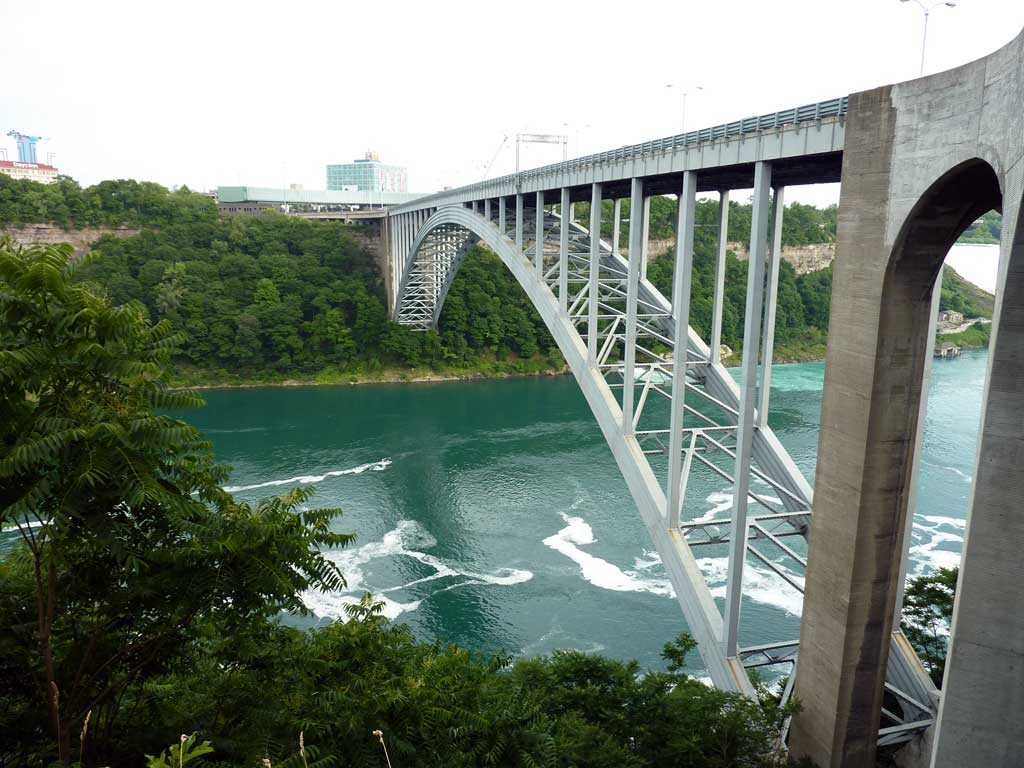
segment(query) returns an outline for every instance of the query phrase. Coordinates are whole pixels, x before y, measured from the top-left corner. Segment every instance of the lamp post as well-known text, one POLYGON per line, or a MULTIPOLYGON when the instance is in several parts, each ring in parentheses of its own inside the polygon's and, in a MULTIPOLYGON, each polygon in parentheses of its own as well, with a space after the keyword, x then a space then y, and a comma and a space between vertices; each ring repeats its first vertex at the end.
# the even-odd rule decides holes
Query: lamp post
MULTIPOLYGON (((681 92, 681 133, 685 133, 686 115, 686 110, 688 91, 684 86, 676 84, 667 84, 666 88, 678 88, 681 92)), ((702 86, 692 86, 693 90, 699 91, 704 90, 702 86)))
MULTIPOLYGON (((928 23, 930 12, 937 7, 944 6, 952 8, 956 7, 956 2, 946 2, 942 0, 937 0, 926 5, 922 0, 913 0, 922 10, 924 14, 924 22, 919 75, 923 75, 924 71, 928 29, 928 23)), ((903 3, 909 2, 912 0, 899 0, 903 3)))

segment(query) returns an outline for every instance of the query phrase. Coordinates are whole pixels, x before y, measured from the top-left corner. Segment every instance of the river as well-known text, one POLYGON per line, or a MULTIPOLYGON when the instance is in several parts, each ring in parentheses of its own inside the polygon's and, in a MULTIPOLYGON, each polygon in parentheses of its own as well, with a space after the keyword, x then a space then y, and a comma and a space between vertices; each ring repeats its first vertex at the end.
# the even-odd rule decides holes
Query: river
MULTIPOLYGON (((420 639, 448 641, 481 651, 531 655, 568 647, 639 660, 644 667, 660 667, 660 647, 686 627, 615 463, 573 379, 567 376, 488 381, 308 388, 229 390, 206 392, 208 406, 186 416, 212 439, 219 459, 234 467, 230 488, 239 498, 253 500, 298 485, 315 485, 314 504, 344 508, 337 529, 358 534, 356 544, 331 554, 349 581, 344 594, 306 594, 311 624, 344 616, 344 607, 368 589, 384 601, 388 617, 410 624, 420 639)), ((962 541, 987 353, 968 351, 959 360, 935 362, 921 476, 920 506, 914 529, 912 574, 957 562, 962 541)), ((781 365, 774 368, 771 425, 802 470, 813 478, 824 363, 781 365)), ((794 590, 772 574, 753 568, 748 576, 750 597, 744 605, 743 623, 782 640, 798 628, 799 599, 794 590)), ((730 502, 729 488, 720 483, 699 488, 710 508, 730 502)), ((706 571, 720 571, 713 558, 702 558, 706 571)))

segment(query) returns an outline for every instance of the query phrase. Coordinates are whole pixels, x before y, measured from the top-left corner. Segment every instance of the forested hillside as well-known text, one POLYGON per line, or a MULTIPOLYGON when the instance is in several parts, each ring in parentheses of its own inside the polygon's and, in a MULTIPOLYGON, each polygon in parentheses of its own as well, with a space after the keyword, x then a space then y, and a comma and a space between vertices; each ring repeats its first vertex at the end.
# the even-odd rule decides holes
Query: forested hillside
MULTIPOLYGON (((295 219, 272 213, 250 218, 221 218, 212 200, 184 189, 171 192, 156 184, 111 180, 85 189, 66 177, 50 187, 0 176, 0 226, 50 222, 69 228, 100 224, 140 226, 142 234, 122 239, 106 236, 96 243, 94 260, 79 273, 82 279, 98 283, 115 303, 141 301, 153 321, 167 319, 186 336, 175 362, 174 377, 182 385, 289 380, 335 382, 431 375, 488 375, 562 369, 562 360, 539 316, 498 258, 480 247, 470 254, 452 287, 436 333, 416 333, 387 321, 383 283, 378 270, 349 225, 295 219)), ((776 360, 815 359, 823 357, 829 317, 831 268, 800 276, 785 261, 780 269, 776 360)), ((706 336, 710 327, 718 203, 698 201, 692 307, 692 324, 706 336)), ((785 209, 784 244, 793 246, 834 240, 837 209, 794 204, 785 209)), ((743 326, 746 262, 728 256, 722 342, 739 353, 743 326)), ((950 274, 942 306, 980 315, 991 314, 983 293, 950 274)), ((657 196, 651 200, 651 239, 671 240, 676 216, 676 200, 657 196)), ((731 202, 729 241, 749 241, 750 205, 731 202)), ((672 259, 653 254, 648 276, 665 295, 671 295, 672 259)), ((588 221, 588 205, 576 205, 577 221, 588 221)), ((604 222, 611 232, 611 202, 606 200, 604 222)), ((623 239, 628 236, 629 202, 625 202, 623 239)))

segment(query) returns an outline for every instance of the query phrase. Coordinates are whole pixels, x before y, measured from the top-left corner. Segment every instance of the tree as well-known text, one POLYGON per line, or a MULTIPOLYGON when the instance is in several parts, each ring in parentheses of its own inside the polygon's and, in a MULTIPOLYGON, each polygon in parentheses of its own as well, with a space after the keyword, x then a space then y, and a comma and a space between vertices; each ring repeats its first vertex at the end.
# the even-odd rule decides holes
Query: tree
POLYGON ((914 578, 907 584, 904 600, 902 630, 917 650, 936 685, 941 687, 944 671, 959 568, 941 568, 934 573, 914 578))
POLYGON ((157 673, 188 643, 197 621, 218 623, 227 633, 282 610, 305 611, 299 595, 306 588, 338 589, 345 582, 337 570, 318 549, 346 544, 351 538, 329 529, 337 510, 300 509, 310 493, 302 490, 252 506, 236 502, 220 488, 227 471, 214 463, 209 444, 188 424, 153 411, 200 404, 193 395, 167 391, 162 367, 179 341, 166 320, 151 326, 141 304, 114 306, 87 286, 75 283, 70 245, 19 247, 4 239, 0 243, 0 523, 16 527, 21 543, 4 563, 3 623, 22 663, 4 666, 0 688, 22 691, 19 706, 47 711, 54 757, 67 766, 72 758, 72 738, 91 714, 92 754, 105 756, 125 698, 146 678, 157 673), (14 683, 29 678, 30 688, 14 683))

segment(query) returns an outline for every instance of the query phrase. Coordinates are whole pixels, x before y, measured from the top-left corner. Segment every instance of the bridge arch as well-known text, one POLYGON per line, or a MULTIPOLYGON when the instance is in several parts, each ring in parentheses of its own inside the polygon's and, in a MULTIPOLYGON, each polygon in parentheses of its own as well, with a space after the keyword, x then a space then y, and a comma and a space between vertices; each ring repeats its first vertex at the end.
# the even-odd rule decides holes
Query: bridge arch
MULTIPOLYGON (((440 231, 448 242, 450 262, 431 280, 437 303, 428 315, 435 324, 456 272, 471 246, 481 242, 497 254, 516 279, 541 317, 575 377, 625 480, 645 526, 665 566, 690 630, 699 643, 706 666, 716 681, 732 681, 731 688, 753 694, 753 689, 745 675, 737 675, 722 654, 717 652, 721 630, 721 619, 710 591, 704 582, 695 558, 682 538, 668 528, 664 518, 665 496, 660 483, 646 460, 638 440, 623 429, 622 414, 615 394, 598 369, 588 361, 587 345, 567 313, 560 310, 558 298, 544 280, 538 280, 535 265, 528 256, 530 241, 520 250, 510 235, 501 232, 495 223, 465 207, 449 206, 437 210, 422 225, 411 243, 396 303, 396 318, 404 311, 420 309, 403 305, 417 278, 415 266, 434 234, 440 231)), ((657 290, 648 284, 647 290, 653 302, 657 290)), ((574 227, 578 235, 585 232, 581 227, 574 227)))
MULTIPOLYGON (((723 647, 723 618, 689 543, 691 534, 703 535, 703 526, 688 531, 669 521, 663 466, 651 466, 650 453, 668 454, 665 430, 640 430, 646 400, 668 399, 673 377, 672 359, 637 356, 638 392, 633 419, 626 418, 618 393, 624 400, 623 361, 611 362, 607 354, 612 347, 624 352, 624 316, 608 320, 616 302, 625 302, 627 280, 638 258, 619 255, 603 240, 592 241, 588 228, 568 222, 565 237, 573 254, 569 264, 568 295, 562 305, 558 258, 563 220, 560 214, 544 213, 543 267, 537 267, 536 207, 525 218, 520 235, 502 231, 496 221, 469 208, 454 205, 438 209, 422 222, 410 243, 396 300, 395 318, 411 317, 425 327, 436 320, 456 270, 472 244, 483 243, 501 258, 540 315, 571 370, 603 434, 663 564, 709 674, 719 687, 753 695, 754 689, 745 671, 743 654, 728 655, 723 647), (598 294, 601 316, 596 357, 588 347, 589 292, 585 289, 573 294, 588 272, 600 275, 598 294), (430 250, 436 232, 447 249, 447 262, 439 264, 430 250), (414 295, 425 285, 433 295, 428 301, 414 295), (428 311, 431 300, 439 306, 428 311)), ((766 423, 753 434, 752 452, 757 467, 749 470, 758 482, 769 482, 777 490, 776 507, 768 517, 780 536, 805 534, 811 488, 766 423)), ((684 325, 687 366, 684 378, 688 392, 699 388, 727 420, 711 428, 724 430, 710 450, 720 452, 727 464, 735 461, 732 443, 740 400, 739 385, 718 361, 712 363, 708 346, 693 329, 684 325)), ((671 305, 646 278, 636 277, 637 302, 642 310, 641 335, 674 348, 676 332, 671 305)), ((791 665, 796 649, 796 643, 774 643, 771 653, 791 665)), ((705 537, 696 545, 728 543, 727 529, 705 537)), ((764 662, 764 651, 756 650, 757 662, 764 662)), ((731 483, 732 476, 718 472, 731 483)), ((726 519, 708 525, 728 524, 726 519)))

